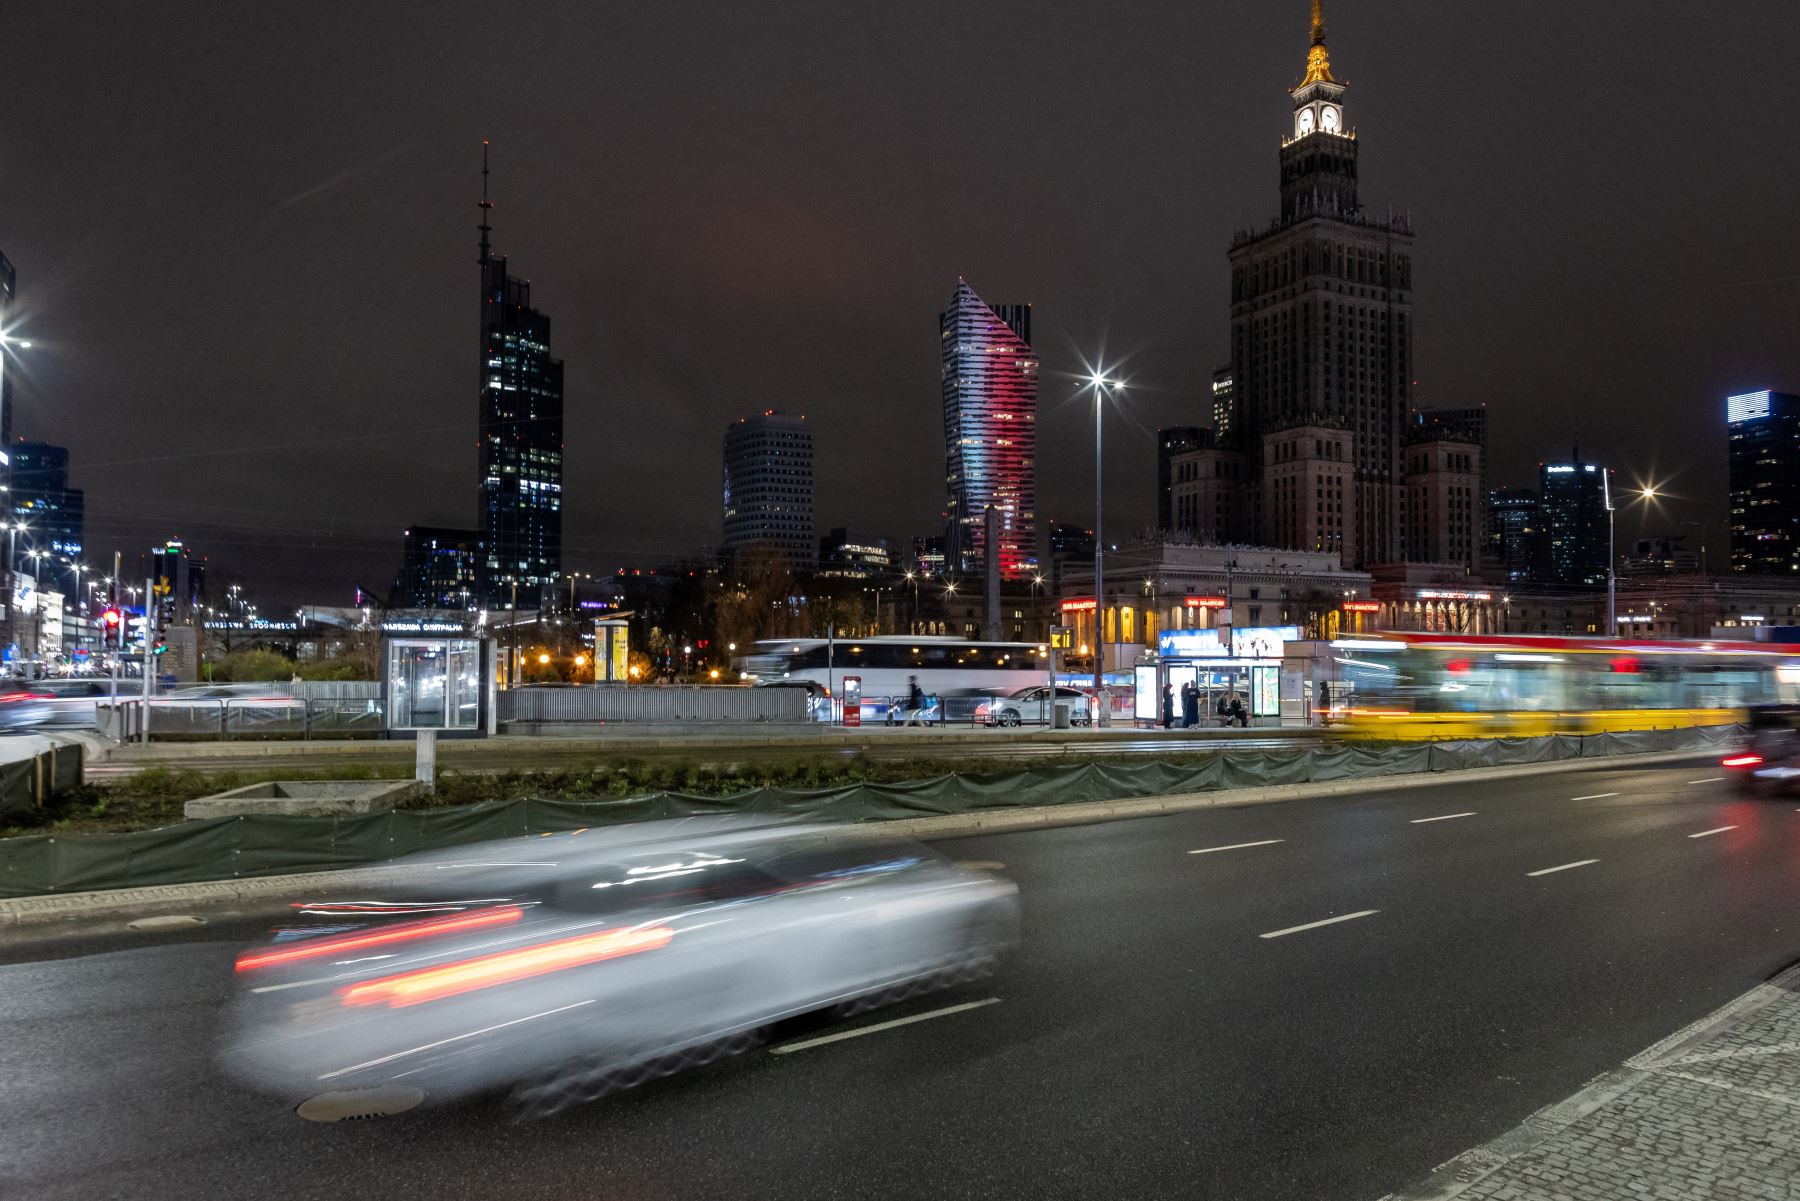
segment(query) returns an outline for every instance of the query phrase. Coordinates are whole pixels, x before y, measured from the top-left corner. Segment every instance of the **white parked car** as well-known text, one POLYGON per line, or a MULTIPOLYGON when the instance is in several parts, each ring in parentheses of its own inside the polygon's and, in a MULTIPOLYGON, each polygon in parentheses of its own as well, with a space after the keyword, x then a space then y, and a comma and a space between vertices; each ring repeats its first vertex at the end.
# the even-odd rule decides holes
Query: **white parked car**
POLYGON ((247 951, 236 962, 241 987, 221 1061, 228 1071, 255 1086, 292 1097, 387 1083, 416 1086, 434 1100, 510 1085, 529 1110, 549 1111, 746 1047, 770 1022, 818 1010, 848 1011, 985 973, 1018 938, 1016 887, 998 876, 957 866, 920 844, 849 827, 732 817, 656 822, 481 844, 409 861, 443 873, 438 883, 413 898, 308 907, 336 924, 307 938, 286 931, 271 945, 247 951))

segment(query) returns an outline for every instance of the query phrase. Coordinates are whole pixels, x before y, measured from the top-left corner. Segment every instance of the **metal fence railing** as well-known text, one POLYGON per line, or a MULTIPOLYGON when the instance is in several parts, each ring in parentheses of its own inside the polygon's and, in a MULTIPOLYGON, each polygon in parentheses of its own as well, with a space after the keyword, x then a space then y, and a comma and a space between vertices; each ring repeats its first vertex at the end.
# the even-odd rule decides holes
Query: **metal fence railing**
POLYGON ((497 693, 499 723, 530 723, 706 721, 804 722, 807 718, 807 691, 796 688, 752 688, 737 686, 573 686, 565 687, 529 687, 497 693))
POLYGON ((288 701, 220 699, 179 700, 124 700, 96 705, 96 723, 99 734, 119 742, 141 739, 147 713, 150 738, 177 740, 280 739, 374 737, 386 729, 381 703, 377 697, 312 699, 296 697, 288 701))

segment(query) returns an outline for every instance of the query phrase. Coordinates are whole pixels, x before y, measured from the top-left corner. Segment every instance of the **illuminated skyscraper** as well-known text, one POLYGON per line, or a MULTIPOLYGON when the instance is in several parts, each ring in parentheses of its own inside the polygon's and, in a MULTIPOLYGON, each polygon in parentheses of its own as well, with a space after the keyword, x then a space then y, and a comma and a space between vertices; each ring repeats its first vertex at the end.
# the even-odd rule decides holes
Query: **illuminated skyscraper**
POLYGON ((529 281, 509 275, 507 257, 493 254, 489 242, 486 150, 484 145, 482 216, 479 265, 481 269, 481 371, 479 425, 483 592, 490 607, 510 604, 516 585, 518 603, 534 605, 561 574, 561 513, 563 466, 563 363, 550 355, 551 319, 531 306, 529 281))
POLYGON ((1731 564, 1734 572, 1793 575, 1800 572, 1800 396, 1763 390, 1727 398, 1731 564))
POLYGON ((1540 465, 1540 514, 1543 563, 1536 582, 1572 587, 1604 587, 1608 581, 1610 476, 1607 468, 1581 460, 1577 447, 1568 461, 1540 465))
POLYGON ((989 306, 960 278, 950 307, 940 315, 940 329, 948 501, 947 556, 950 574, 981 575, 986 569, 986 511, 997 509, 998 564, 1002 580, 1029 578, 1036 568, 1035 477, 1035 411, 1039 363, 1031 347, 1030 305, 989 306))

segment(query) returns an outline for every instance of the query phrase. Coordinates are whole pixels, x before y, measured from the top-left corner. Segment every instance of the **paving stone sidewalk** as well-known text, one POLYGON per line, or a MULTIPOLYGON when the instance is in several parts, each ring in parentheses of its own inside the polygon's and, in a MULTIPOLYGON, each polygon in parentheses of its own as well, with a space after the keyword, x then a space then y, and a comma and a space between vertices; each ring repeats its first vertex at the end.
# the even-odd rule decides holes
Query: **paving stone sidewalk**
POLYGON ((1645 1051, 1566 1100, 1536 1113, 1514 1130, 1441 1166, 1423 1181, 1382 1201, 1733 1201, 1800 1200, 1800 968, 1795 968, 1645 1051))

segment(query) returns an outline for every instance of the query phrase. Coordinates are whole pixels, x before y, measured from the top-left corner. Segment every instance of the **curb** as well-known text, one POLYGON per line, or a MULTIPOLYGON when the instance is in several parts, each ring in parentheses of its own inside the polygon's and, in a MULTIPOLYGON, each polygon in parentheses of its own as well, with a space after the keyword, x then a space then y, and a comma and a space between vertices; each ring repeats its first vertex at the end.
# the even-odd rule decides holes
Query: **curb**
MULTIPOLYGON (((1158 816, 1211 808, 1227 808, 1494 779, 1518 778, 1621 766, 1652 766, 1712 755, 1711 750, 1688 750, 1364 778, 1329 782, 1275 785, 1131 799, 977 811, 972 813, 897 819, 867 825, 871 829, 926 840, 1055 828, 1158 816)), ((336 891, 394 887, 412 873, 407 867, 386 864, 319 872, 0 899, 0 929, 130 915, 134 918, 197 908, 285 909, 298 894, 322 898, 336 891)))
POLYGON ((1626 1060, 1623 1066, 1597 1076, 1569 1097, 1536 1111, 1512 1129, 1441 1164, 1420 1182, 1383 1196, 1377 1201, 1453 1201, 1511 1162, 1622 1095, 1661 1068, 1680 1059, 1682 1051, 1739 1022, 1778 999, 1800 992, 1800 966, 1791 967, 1626 1060))

